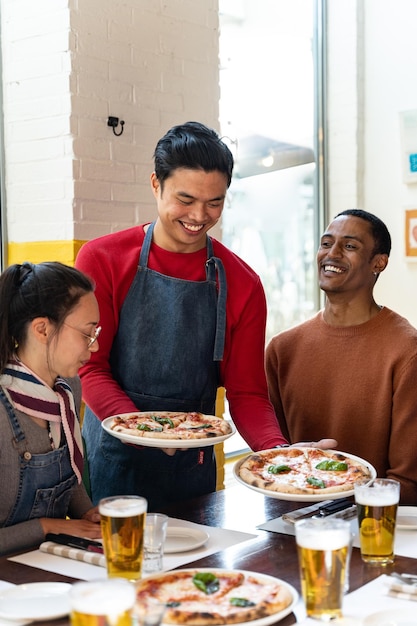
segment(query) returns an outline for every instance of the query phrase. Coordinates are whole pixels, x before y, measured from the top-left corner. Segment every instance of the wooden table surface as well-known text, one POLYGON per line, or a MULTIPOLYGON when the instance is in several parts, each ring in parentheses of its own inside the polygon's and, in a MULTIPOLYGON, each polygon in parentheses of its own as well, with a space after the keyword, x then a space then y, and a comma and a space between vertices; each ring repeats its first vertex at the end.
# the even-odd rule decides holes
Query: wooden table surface
MULTIPOLYGON (((284 501, 262 495, 237 483, 236 485, 203 497, 170 506, 164 510, 170 516, 210 526, 214 526, 258 534, 257 538, 249 542, 244 542, 194 562, 192 566, 249 570, 267 574, 280 578, 291 584, 300 592, 298 564, 294 536, 256 530, 257 526, 280 516, 285 512, 305 506, 305 503, 284 501)), ((396 557, 395 564, 385 567, 365 565, 361 560, 359 550, 354 547, 352 555, 350 573, 350 590, 352 591, 382 574, 397 570, 417 574, 417 560, 403 557, 396 557)), ((9 561, 3 556, 0 560, 0 579, 17 584, 30 582, 51 581, 74 582, 74 579, 9 561)), ((280 626, 287 626, 296 623, 295 616, 291 614, 279 622, 280 626)), ((67 626, 69 622, 68 618, 48 622, 49 626, 67 626)), ((190 567, 189 563, 183 567, 190 567)))

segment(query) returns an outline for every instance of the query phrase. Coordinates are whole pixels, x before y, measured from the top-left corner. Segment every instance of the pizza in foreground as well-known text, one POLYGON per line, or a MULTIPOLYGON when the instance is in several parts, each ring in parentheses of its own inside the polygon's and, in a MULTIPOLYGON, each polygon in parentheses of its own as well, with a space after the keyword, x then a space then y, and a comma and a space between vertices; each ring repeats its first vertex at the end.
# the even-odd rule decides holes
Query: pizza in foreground
POLYGON ((324 497, 328 494, 344 492, 353 490, 354 483, 358 481, 368 481, 372 479, 371 470, 367 464, 340 452, 314 448, 291 447, 267 450, 251 454, 239 464, 238 475, 242 481, 254 487, 273 492, 285 494, 304 495, 320 494, 324 497))
POLYGON ((113 418, 110 428, 116 432, 147 438, 178 440, 186 440, 212 438, 232 434, 232 429, 228 421, 214 416, 205 415, 198 412, 180 412, 156 411, 154 412, 142 412, 120 415, 113 418))
POLYGON ((278 580, 248 572, 217 570, 177 570, 155 577, 145 578, 138 583, 137 598, 139 604, 146 604, 156 600, 166 605, 163 623, 196 626, 210 626, 241 623, 265 617, 282 611, 292 604, 294 597, 289 588, 278 580))

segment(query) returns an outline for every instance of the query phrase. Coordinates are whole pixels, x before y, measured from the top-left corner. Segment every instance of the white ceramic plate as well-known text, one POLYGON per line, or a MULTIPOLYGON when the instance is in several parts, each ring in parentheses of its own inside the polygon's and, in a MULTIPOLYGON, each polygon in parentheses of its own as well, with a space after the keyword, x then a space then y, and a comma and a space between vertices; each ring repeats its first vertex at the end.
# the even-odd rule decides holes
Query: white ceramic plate
POLYGON ((46 583, 39 582, 19 585, 3 590, 0 594, 0 618, 18 621, 24 620, 39 621, 45 621, 59 618, 69 614, 69 592, 72 586, 67 583, 52 582, 46 583))
POLYGON ((175 553, 186 552, 197 548, 205 544, 209 538, 209 534, 201 529, 177 526, 168 526, 167 529, 166 540, 164 546, 164 553, 175 553))
MULTIPOLYGON (((193 448, 211 446, 226 440, 233 435, 237 430, 231 421, 227 422, 231 425, 231 432, 225 435, 214 437, 200 439, 186 440, 174 440, 140 437, 133 435, 117 432, 110 428, 113 420, 116 416, 110 416, 102 421, 102 426, 107 433, 125 442, 147 447, 168 448, 193 448)), ((164 412, 158 411, 146 412, 136 413, 139 415, 144 415, 144 413, 149 413, 153 415, 158 414, 163 414, 164 412)), ((135 415, 135 413, 127 413, 118 415, 123 418, 130 415, 135 415)), ((210 418, 215 416, 206 416, 210 418)))
POLYGON ((411 506, 398 506, 396 528, 400 530, 417 530, 417 507, 411 506))
MULTIPOLYGON (((249 626, 268 626, 279 621, 291 613, 298 600, 298 593, 295 588, 290 585, 286 582, 282 580, 268 575, 255 572, 251 572, 244 570, 233 570, 234 573, 241 572, 246 575, 256 576, 259 580, 264 580, 268 582, 280 583, 283 587, 287 588, 292 597, 292 601, 286 609, 265 617, 248 622, 235 624, 234 626, 249 626)), ((230 570, 215 568, 194 568, 192 569, 181 569, 181 572, 191 571, 208 572, 215 574, 230 570)), ((145 578, 147 580, 154 578, 162 581, 165 576, 169 577, 172 576, 172 571, 163 574, 159 574, 145 578)))
POLYGON ((397 610, 387 610, 371 614, 366 617, 363 622, 363 626, 416 626, 417 621, 415 609, 413 610, 395 609, 397 610))
MULTIPOLYGON (((233 473, 236 480, 245 486, 257 492, 280 500, 306 502, 318 502, 327 499, 338 499, 348 497, 354 495, 354 489, 328 494, 323 494, 319 488, 315 494, 302 494, 280 493, 257 487, 243 481, 239 474, 239 469, 242 463, 250 456, 255 453, 250 454, 236 462, 233 469, 233 473)), ((362 463, 368 467, 371 475, 370 483, 376 478, 376 470, 369 462, 354 455, 348 453, 332 450, 326 450, 326 452, 333 452, 344 455, 345 457, 353 459, 362 463)), ((271 450, 267 450, 262 452, 267 452, 271 450)))

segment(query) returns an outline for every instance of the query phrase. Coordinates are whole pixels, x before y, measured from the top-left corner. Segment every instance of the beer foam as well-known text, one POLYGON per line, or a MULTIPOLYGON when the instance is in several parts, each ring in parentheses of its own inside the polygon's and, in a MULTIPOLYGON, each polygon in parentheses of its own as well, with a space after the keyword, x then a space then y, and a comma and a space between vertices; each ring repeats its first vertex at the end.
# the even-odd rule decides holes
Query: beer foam
POLYGON ((121 498, 114 499, 110 501, 104 501, 99 504, 99 511, 101 515, 112 517, 129 517, 146 513, 147 509, 147 503, 145 499, 120 497, 121 498))
POLYGON ((297 545, 303 548, 315 550, 337 550, 348 545, 350 541, 350 533, 349 529, 327 529, 323 532, 318 532, 313 529, 306 528, 298 531, 297 534, 297 545))
POLYGON ((123 580, 111 579, 106 580, 74 584, 71 594, 70 604, 73 611, 90 615, 112 615, 122 613, 131 609, 135 601, 135 591, 134 586, 123 580))
POLYGON ((396 491, 390 490, 383 488, 380 489, 376 488, 372 488, 362 493, 357 491, 355 494, 355 500, 357 504, 373 506, 389 506, 394 505, 398 503, 398 494, 396 491))

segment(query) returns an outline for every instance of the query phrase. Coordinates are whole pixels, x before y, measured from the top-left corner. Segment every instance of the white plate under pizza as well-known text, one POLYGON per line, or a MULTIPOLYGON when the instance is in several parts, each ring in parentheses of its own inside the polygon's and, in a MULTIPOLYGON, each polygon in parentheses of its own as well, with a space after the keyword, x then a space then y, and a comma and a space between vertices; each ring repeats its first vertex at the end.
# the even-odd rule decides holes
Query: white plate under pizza
POLYGON ((376 478, 376 470, 368 461, 351 454, 334 450, 324 450, 313 448, 292 446, 281 448, 271 449, 252 453, 241 459, 234 465, 233 472, 236 480, 246 486, 262 494, 282 500, 314 502, 330 499, 336 499, 348 497, 354 495, 354 482, 369 483, 376 478))
POLYGON ((244 624, 248 626, 266 626, 276 623, 291 613, 298 599, 298 593, 292 586, 280 579, 264 574, 242 570, 231 570, 216 568, 196 568, 175 570, 143 578, 137 585, 137 597, 139 605, 144 606, 157 602, 167 606, 162 621, 164 625, 191 626, 214 626, 232 624, 236 626, 244 624))
POLYGON ((189 448, 204 447, 221 443, 233 435, 237 430, 231 421, 214 416, 196 412, 143 411, 122 414, 111 416, 102 421, 102 426, 107 433, 126 443, 130 443, 142 446, 164 448, 189 448))

